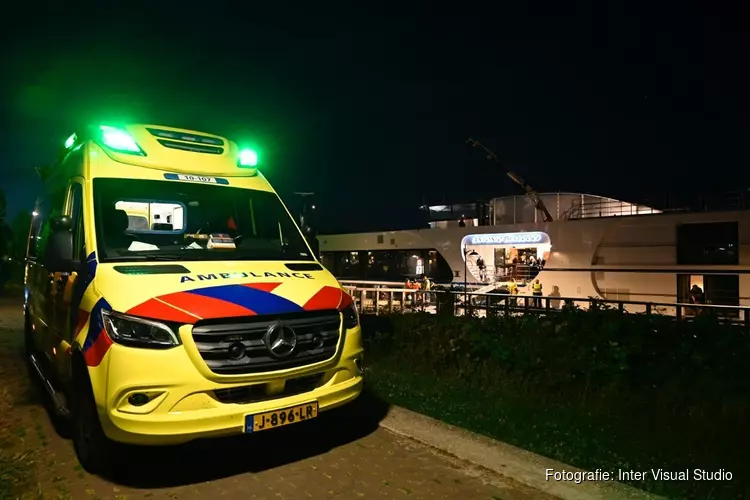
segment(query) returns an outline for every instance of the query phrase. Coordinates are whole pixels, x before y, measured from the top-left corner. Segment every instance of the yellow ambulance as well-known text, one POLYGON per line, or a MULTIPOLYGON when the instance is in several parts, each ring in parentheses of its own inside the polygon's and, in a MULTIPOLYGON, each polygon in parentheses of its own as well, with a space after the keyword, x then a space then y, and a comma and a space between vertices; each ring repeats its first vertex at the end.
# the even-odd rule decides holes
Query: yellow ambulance
POLYGON ((25 346, 31 367, 42 379, 58 413, 71 419, 75 451, 83 467, 95 473, 108 465, 119 443, 146 445, 175 444, 206 437, 259 432, 319 417, 319 413, 352 401, 361 393, 363 381, 363 352, 358 313, 349 295, 322 265, 281 200, 259 169, 257 153, 216 135, 161 126, 131 125, 118 127, 95 126, 70 136, 57 163, 39 170, 45 189, 35 208, 28 244, 25 286, 25 346))

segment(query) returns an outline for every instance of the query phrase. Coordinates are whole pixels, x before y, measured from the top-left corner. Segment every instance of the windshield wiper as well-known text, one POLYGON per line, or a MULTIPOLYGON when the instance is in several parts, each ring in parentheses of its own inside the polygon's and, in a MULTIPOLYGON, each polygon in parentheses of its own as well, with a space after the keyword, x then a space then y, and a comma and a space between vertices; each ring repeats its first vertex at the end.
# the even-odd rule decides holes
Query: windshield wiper
POLYGON ((184 256, 176 254, 134 254, 132 255, 124 256, 113 258, 109 258, 106 260, 113 262, 124 262, 136 260, 170 261, 180 260, 184 260, 184 256))
POLYGON ((227 255, 231 255, 239 260, 300 260, 310 260, 309 255, 295 254, 290 246, 287 245, 282 248, 272 249, 246 249, 239 248, 233 251, 229 251, 227 255))
POLYGON ((170 260, 168 261, 177 260, 185 260, 185 254, 165 253, 156 253, 154 254, 146 254, 142 256, 149 260, 170 260))

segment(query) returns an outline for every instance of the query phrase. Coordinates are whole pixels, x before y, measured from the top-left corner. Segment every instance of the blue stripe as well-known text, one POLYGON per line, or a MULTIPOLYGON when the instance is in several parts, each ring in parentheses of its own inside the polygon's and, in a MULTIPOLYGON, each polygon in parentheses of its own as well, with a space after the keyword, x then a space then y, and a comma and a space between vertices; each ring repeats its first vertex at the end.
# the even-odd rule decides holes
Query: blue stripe
POLYGON ((109 303, 102 297, 96 303, 91 312, 89 319, 89 326, 83 348, 84 353, 95 343, 104 327, 101 312, 103 310, 111 311, 112 309, 109 303))
POLYGON ((88 255, 86 262, 86 271, 85 275, 81 280, 77 275, 70 303, 70 316, 70 330, 72 333, 78 321, 79 310, 82 299, 88 287, 91 283, 96 275, 97 265, 96 252, 93 252, 88 255))
POLYGON ((209 297, 226 301, 249 309, 257 314, 279 314, 304 311, 301 306, 287 299, 266 291, 255 289, 240 285, 224 285, 190 290, 188 293, 209 297))

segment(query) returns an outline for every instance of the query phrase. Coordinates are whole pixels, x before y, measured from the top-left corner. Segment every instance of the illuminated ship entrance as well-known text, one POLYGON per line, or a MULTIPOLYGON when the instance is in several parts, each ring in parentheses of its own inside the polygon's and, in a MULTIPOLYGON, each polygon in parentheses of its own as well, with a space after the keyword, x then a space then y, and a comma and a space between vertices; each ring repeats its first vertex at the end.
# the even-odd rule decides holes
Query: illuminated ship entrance
POLYGON ((467 271, 477 281, 484 283, 508 282, 513 279, 524 282, 532 280, 541 270, 549 257, 551 247, 550 238, 546 233, 538 231, 528 232, 473 234, 467 235, 462 239, 461 248, 467 271))

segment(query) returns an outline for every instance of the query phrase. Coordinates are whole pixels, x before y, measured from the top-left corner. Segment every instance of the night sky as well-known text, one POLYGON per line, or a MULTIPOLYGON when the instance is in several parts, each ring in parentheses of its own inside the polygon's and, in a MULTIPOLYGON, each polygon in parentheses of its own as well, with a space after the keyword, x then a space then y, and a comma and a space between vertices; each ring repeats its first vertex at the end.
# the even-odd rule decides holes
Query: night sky
POLYGON ((669 191, 725 190, 750 185, 748 143, 750 100, 748 11, 724 6, 649 3, 646 10, 632 2, 595 2, 591 5, 529 2, 455 3, 447 11, 434 4, 348 4, 341 8, 305 1, 308 7, 271 10, 254 4, 158 2, 112 2, 120 7, 75 8, 60 4, 57 11, 18 6, 2 25, 0 170, 11 213, 32 207, 39 186, 32 167, 52 161, 63 141, 78 123, 146 122, 201 130, 261 144, 263 170, 287 203, 296 208, 295 191, 316 191, 322 228, 328 231, 382 229, 417 225, 421 201, 466 200, 521 193, 497 169, 463 144, 470 135, 486 144, 539 191, 587 192, 633 200, 669 191))

